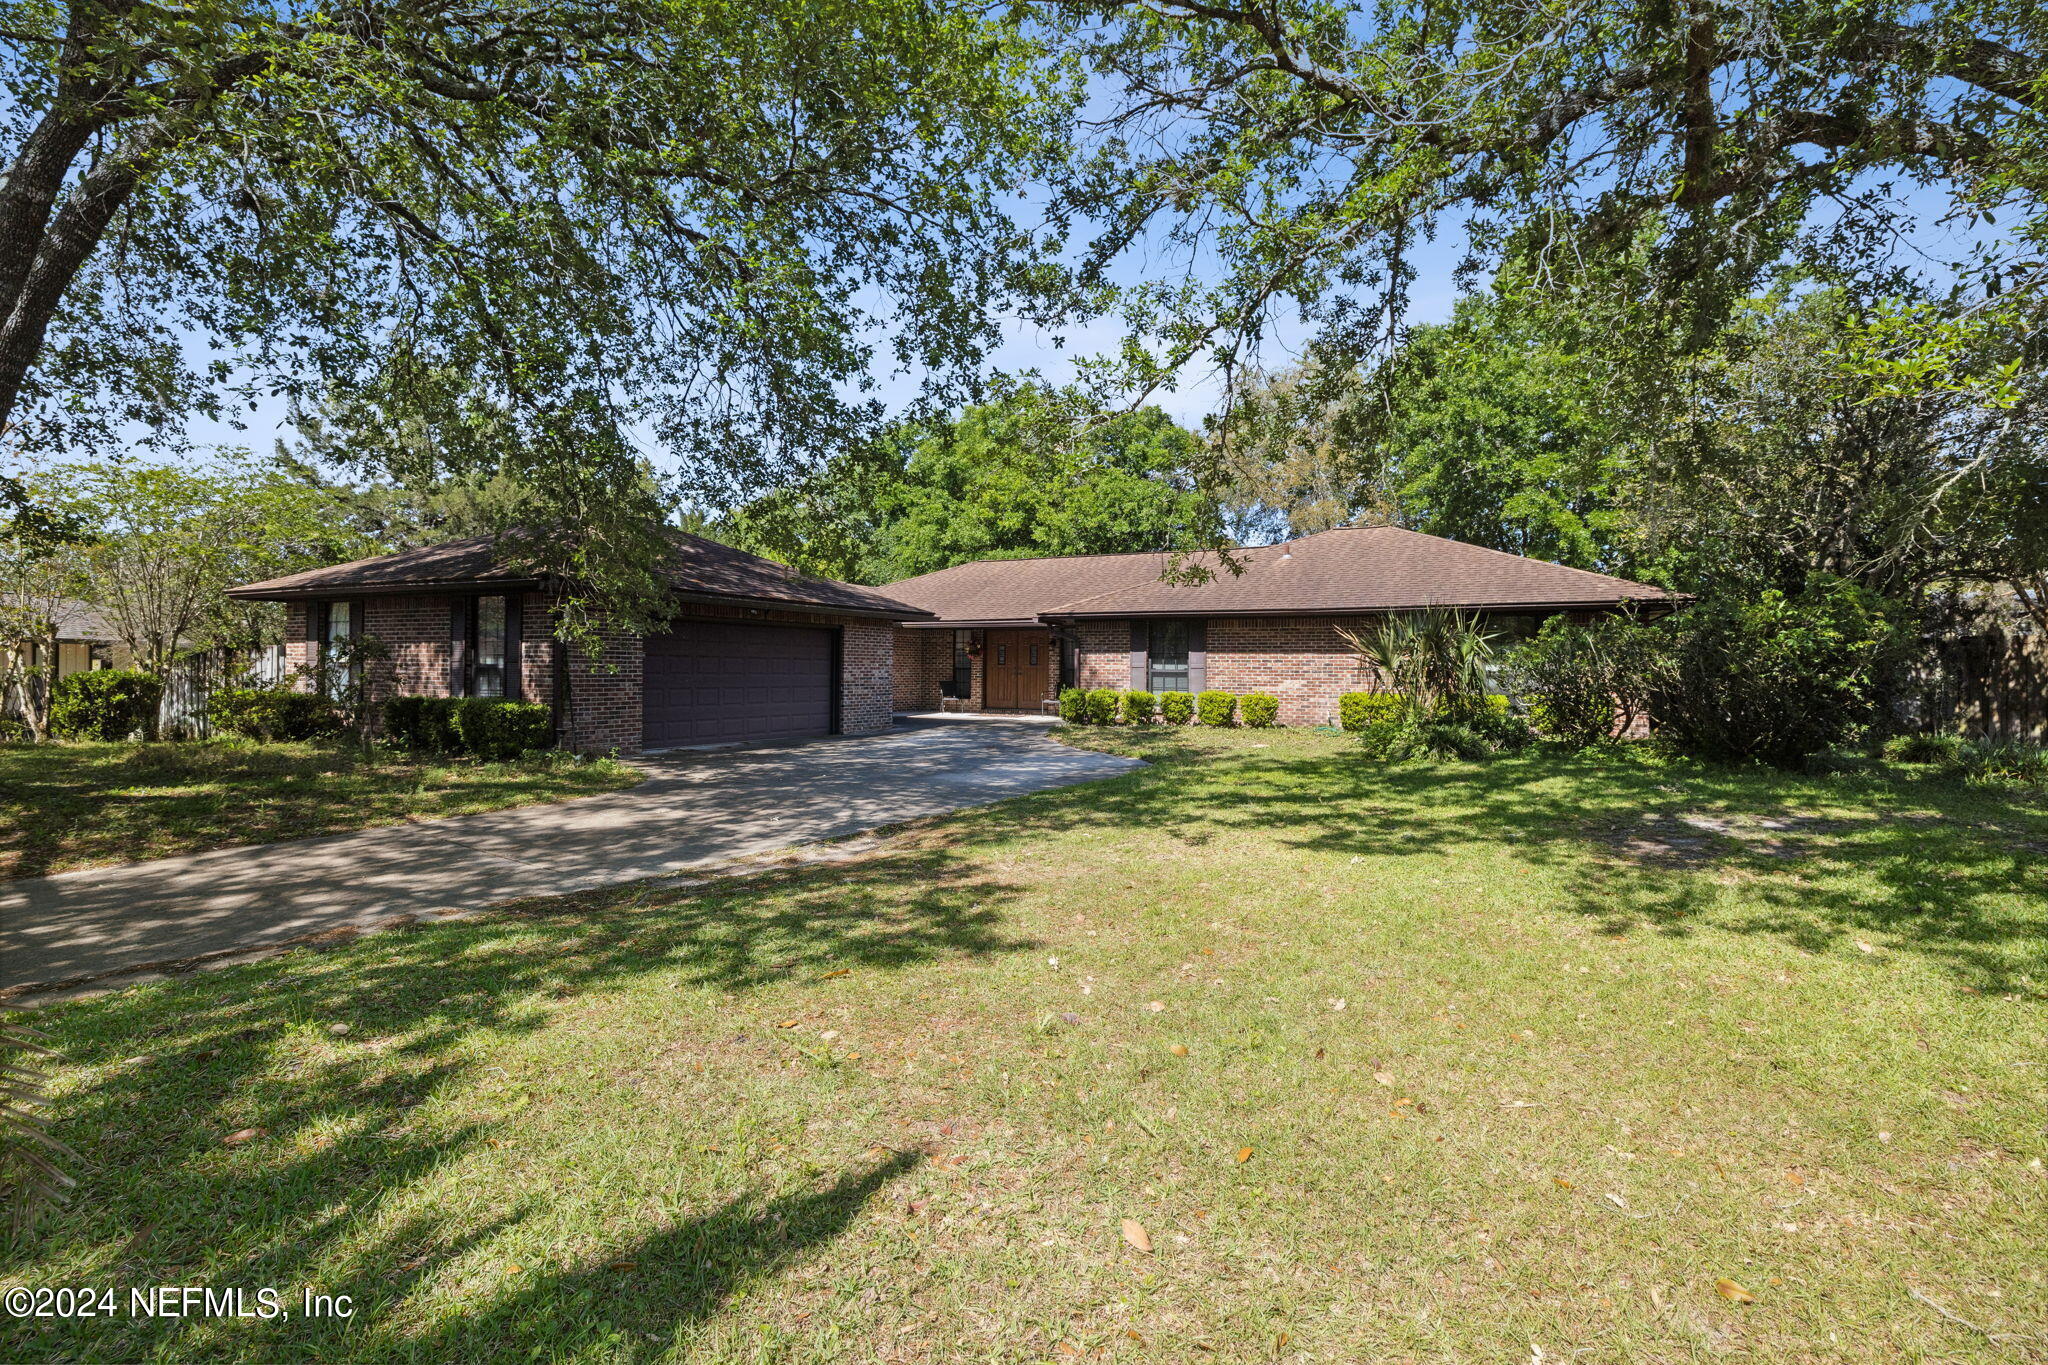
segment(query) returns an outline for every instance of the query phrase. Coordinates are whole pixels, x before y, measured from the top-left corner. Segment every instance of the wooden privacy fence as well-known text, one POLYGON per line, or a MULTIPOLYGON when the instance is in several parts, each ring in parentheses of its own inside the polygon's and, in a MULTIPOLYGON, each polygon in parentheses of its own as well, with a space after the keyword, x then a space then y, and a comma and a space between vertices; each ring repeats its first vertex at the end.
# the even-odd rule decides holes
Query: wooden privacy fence
POLYGON ((1918 728, 1935 732, 1959 732, 1973 738, 2009 743, 2048 744, 2048 637, 2002 624, 1988 623, 1933 640, 1916 674, 1918 728))
POLYGON ((211 651, 179 659, 166 674, 159 710, 159 733, 166 738, 205 738, 211 734, 207 705, 218 691, 230 687, 272 685, 287 677, 283 645, 272 645, 256 651, 211 651))

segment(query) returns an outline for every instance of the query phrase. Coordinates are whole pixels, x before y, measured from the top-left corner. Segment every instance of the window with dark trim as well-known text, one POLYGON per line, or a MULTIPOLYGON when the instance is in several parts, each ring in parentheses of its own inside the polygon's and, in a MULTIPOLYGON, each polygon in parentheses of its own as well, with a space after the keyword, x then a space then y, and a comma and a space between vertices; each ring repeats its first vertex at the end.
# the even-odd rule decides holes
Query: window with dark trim
POLYGON ((471 614, 472 631, 470 696, 497 698, 506 696, 507 632, 507 599, 502 596, 478 596, 471 614))
POLYGON ((967 630, 955 630, 953 634, 952 675, 946 687, 942 689, 944 695, 956 699, 965 699, 971 696, 972 686, 972 660, 969 652, 973 633, 967 630))
POLYGON ((345 599, 317 603, 317 637, 319 645, 319 668, 323 691, 329 698, 344 698, 355 681, 354 672, 356 664, 351 642, 360 633, 359 604, 345 599))
POLYGON ((1185 692, 1189 690, 1189 634, 1187 622, 1180 620, 1157 620, 1148 624, 1146 668, 1148 690, 1156 693, 1172 691, 1185 692))

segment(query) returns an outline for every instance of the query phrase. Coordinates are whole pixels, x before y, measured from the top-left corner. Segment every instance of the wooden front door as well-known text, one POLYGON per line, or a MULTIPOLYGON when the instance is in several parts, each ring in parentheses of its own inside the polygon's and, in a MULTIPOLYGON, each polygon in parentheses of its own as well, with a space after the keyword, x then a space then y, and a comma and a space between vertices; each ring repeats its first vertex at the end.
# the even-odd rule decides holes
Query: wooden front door
POLYGON ((990 710, 1040 710, 1048 691, 1048 670, 1051 665, 1052 643, 1049 633, 1026 631, 990 631, 986 634, 983 660, 985 672, 984 706, 990 710))

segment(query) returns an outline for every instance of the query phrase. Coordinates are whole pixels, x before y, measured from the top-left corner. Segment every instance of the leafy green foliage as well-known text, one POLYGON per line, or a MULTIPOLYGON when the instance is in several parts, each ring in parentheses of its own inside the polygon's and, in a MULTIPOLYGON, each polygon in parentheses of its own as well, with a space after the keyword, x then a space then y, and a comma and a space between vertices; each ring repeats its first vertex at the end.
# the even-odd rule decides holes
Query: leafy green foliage
POLYGON ((1208 689, 1197 694, 1196 701, 1198 721, 1202 726, 1219 727, 1228 727, 1234 724, 1238 709, 1238 698, 1233 694, 1223 690, 1208 689))
POLYGON ((870 450, 838 458, 802 485, 749 504, 707 532, 818 574, 876 584, 987 558, 1195 549, 1213 544, 1221 531, 1216 507, 1195 485, 1202 442, 1155 407, 1114 415, 1070 392, 1029 385, 949 421, 905 422, 870 450))
POLYGON ((1121 718, 1122 695, 1114 689, 1098 688, 1087 692, 1087 715, 1089 723, 1097 725, 1115 725, 1121 718))
POLYGON ((1427 714, 1469 698, 1484 698, 1490 683, 1489 670, 1495 658, 1496 633, 1483 624, 1479 615, 1457 609, 1391 613, 1361 633, 1340 628, 1339 634, 1373 671, 1381 688, 1409 699, 1419 712, 1427 714))
POLYGON ((639 611, 632 531, 677 491, 708 501, 740 497, 872 432, 880 407, 862 392, 876 364, 919 373, 925 397, 950 402, 1001 338, 1006 306, 1060 280, 1009 210, 1024 179, 1068 164, 1064 126, 1079 86, 1016 15, 892 0, 838 6, 559 0, 456 13, 429 6, 259 5, 234 1, 198 12, 126 5, 8 3, 0 219, 16 226, 0 286, 0 422, 32 450, 119 450, 138 428, 171 445, 189 418, 227 419, 258 393, 325 408, 362 463, 424 486, 450 473, 510 473, 529 491, 535 562, 639 611), (671 488, 657 491, 644 447, 651 439, 670 457, 671 488))
POLYGON ((1178 726, 1188 724, 1194 715, 1196 703, 1194 695, 1183 691, 1170 691, 1159 694, 1158 700, 1161 717, 1165 724, 1178 726))
POLYGON ((50 714, 51 730, 63 738, 109 741, 122 741, 137 733, 146 738, 154 737, 163 685, 159 677, 140 670, 106 670, 87 671, 62 679, 53 690, 50 714))
POLYGON ((1528 703, 1537 729, 1572 748, 1582 749, 1628 733, 1645 710, 1658 673, 1657 650, 1660 638, 1647 633, 1633 617, 1602 616, 1589 623, 1577 623, 1560 614, 1545 622, 1538 634, 1510 656, 1511 685, 1528 703))
MULTIPOLYGON (((1529 9, 1497 0, 1343 6, 1298 0, 1260 6, 1161 0, 1145 6, 1090 4, 1074 22, 1079 41, 1121 81, 1120 102, 1106 114, 1106 154, 1077 197, 1110 222, 1098 259, 1137 243, 1197 246, 1220 258, 1208 282, 1133 291, 1134 337, 1105 368, 1132 384, 1161 382, 1203 352, 1240 367, 1268 334, 1276 300, 1298 303, 1320 330, 1308 349, 1325 364, 1353 361, 1397 335, 1414 277, 1411 244, 1454 230, 1470 235, 1472 270, 1519 266, 1554 291, 1596 292, 1647 324, 1697 341, 1711 335, 1731 303, 1787 267, 1901 278, 1890 245, 1916 228, 1929 198, 1973 222, 1994 210, 2020 221, 2000 242, 1944 262, 1988 304, 1978 335, 2019 330, 2048 292, 2030 264, 2048 227, 2048 141, 2041 136, 2047 23, 2036 8, 1949 0, 1842 7, 1824 0, 1792 0, 1764 11, 1670 6, 1529 9), (1903 181, 1922 187, 1919 196, 1870 191, 1903 181)), ((1894 371, 1920 383, 1903 357, 1894 371)))
POLYGON ((1139 689, 1131 689, 1122 694, 1123 715, 1126 723, 1137 725, 1150 724, 1158 717, 1158 698, 1150 691, 1139 689))
POLYGON ((1381 692, 1347 692, 1338 697, 1339 724, 1342 729, 1351 732, 1363 731, 1372 725, 1396 718, 1408 709, 1408 699, 1400 694, 1381 692))
POLYGON ((1063 721, 1070 724, 1089 724, 1088 692, 1078 687, 1061 688, 1058 698, 1058 714, 1063 721))
POLYGON ((217 730, 258 740, 295 742, 339 736, 346 727, 341 709, 331 698, 315 693, 279 687, 225 689, 214 694, 208 703, 209 718, 217 730))
POLYGON ((1905 646, 1906 638, 1892 604, 1846 581, 1820 582, 1796 598, 1770 589, 1750 601, 1710 600, 1678 614, 1656 628, 1667 643, 1661 675, 1656 678, 1654 710, 1660 733, 1682 752, 1716 760, 1757 760, 1786 766, 1836 745, 1880 719, 1880 705, 1905 646))
POLYGON ((386 737, 402 747, 433 752, 465 754, 489 760, 499 760, 550 748, 554 742, 552 711, 546 704, 495 698, 451 698, 404 696, 387 699, 381 716, 386 737))
POLYGON ((1239 703, 1239 712, 1245 726, 1252 728, 1270 728, 1276 723, 1279 709, 1278 699, 1270 694, 1260 693, 1251 693, 1243 696, 1239 703))
POLYGON ((1891 737, 1882 745, 1882 754, 1887 760, 1900 763, 1932 765, 1961 768, 1970 745, 1964 737, 1954 734, 1905 734, 1891 737))

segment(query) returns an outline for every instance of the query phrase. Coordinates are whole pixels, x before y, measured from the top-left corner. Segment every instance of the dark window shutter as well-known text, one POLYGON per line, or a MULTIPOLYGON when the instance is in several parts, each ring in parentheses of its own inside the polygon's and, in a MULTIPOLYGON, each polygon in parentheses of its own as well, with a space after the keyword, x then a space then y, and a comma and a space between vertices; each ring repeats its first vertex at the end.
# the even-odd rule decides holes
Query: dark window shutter
POLYGON ((1147 682, 1148 666, 1148 624, 1141 620, 1133 620, 1130 624, 1130 688, 1134 690, 1144 690, 1147 682))
POLYGON ((1191 693, 1199 693, 1207 688, 1206 673, 1206 620, 1192 620, 1187 623, 1188 655, 1189 668, 1188 677, 1188 688, 1191 693))
POLYGON ((450 629, 450 656, 448 687, 448 695, 459 697, 467 694, 467 657, 469 614, 468 598, 456 597, 451 600, 450 629))
POLYGON ((521 595, 507 594, 505 610, 505 669, 504 696, 510 700, 520 700, 522 696, 522 638, 521 595))
POLYGON ((316 645, 320 644, 325 634, 325 620, 327 609, 327 603, 321 601, 307 602, 306 621, 307 630, 306 639, 316 645))

